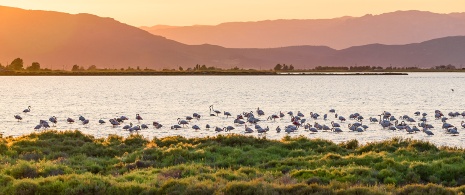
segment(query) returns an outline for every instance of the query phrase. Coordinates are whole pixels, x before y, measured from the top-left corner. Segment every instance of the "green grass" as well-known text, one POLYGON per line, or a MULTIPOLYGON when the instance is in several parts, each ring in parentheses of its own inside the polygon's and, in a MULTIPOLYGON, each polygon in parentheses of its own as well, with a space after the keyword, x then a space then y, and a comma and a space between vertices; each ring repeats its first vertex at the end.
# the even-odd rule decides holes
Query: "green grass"
POLYGON ((13 138, 0 138, 0 194, 309 194, 313 193, 324 194, 456 194, 465 192, 465 154, 463 149, 443 147, 439 148, 427 142, 395 138, 391 140, 361 145, 355 140, 339 144, 320 139, 296 138, 285 137, 281 140, 272 140, 236 135, 189 139, 177 136, 148 140, 136 135, 125 138, 114 135, 98 139, 77 131, 69 131, 63 132, 50 131, 13 138))

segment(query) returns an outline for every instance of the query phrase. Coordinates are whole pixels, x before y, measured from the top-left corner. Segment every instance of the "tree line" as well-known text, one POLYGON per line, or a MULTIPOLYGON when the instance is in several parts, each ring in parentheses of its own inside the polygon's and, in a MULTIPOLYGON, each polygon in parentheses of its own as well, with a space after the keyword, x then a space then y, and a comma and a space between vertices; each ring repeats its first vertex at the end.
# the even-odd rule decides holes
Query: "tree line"
POLYGON ((40 71, 41 69, 40 63, 36 62, 34 62, 29 66, 25 68, 24 69, 24 64, 23 59, 19 58, 15 58, 9 65, 3 66, 0 62, 0 69, 4 69, 8 70, 17 71, 25 70, 30 71, 40 71))

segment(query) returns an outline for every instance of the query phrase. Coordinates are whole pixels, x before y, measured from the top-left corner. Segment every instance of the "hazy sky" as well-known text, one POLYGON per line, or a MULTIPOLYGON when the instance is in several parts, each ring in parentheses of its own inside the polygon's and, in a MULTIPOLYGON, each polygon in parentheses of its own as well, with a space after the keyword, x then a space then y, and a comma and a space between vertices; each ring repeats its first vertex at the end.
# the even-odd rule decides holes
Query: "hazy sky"
POLYGON ((465 12, 465 0, 0 0, 0 5, 16 7, 27 9, 50 10, 71 13, 89 13, 106 17, 111 17, 128 24, 136 26, 150 26, 158 24, 174 25, 217 24, 225 22, 240 21, 254 21, 272 19, 304 19, 331 18, 343 16, 361 16, 367 14, 377 14, 401 10, 418 10, 429 11, 438 13, 465 12))

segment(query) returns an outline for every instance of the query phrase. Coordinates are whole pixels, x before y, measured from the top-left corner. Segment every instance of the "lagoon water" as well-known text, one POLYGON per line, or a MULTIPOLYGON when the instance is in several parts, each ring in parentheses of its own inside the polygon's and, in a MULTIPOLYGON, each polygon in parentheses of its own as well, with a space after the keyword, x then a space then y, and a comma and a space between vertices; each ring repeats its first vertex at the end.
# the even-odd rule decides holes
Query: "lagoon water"
MULTIPOLYGON (((341 123, 344 133, 319 132, 313 135, 301 129, 289 136, 305 136, 311 138, 322 138, 338 142, 356 139, 363 143, 399 137, 426 140, 438 145, 465 147, 465 129, 461 128, 462 117, 451 118, 448 122, 458 127, 460 136, 450 136, 441 129, 442 121, 434 119, 434 110, 440 110, 444 113, 465 111, 465 73, 409 73, 409 76, 305 76, 301 75, 261 76, 121 76, 31 77, 0 77, 1 121, 0 131, 5 136, 18 136, 35 132, 34 127, 39 124, 39 119, 46 120, 55 115, 58 119, 57 126, 50 128, 62 131, 76 129, 100 138, 113 134, 128 136, 130 132, 122 130, 122 126, 113 128, 107 120, 124 115, 131 119, 124 124, 131 122, 135 125, 148 124, 150 128, 138 133, 148 138, 181 135, 187 137, 201 137, 232 133, 243 134, 244 126, 235 126, 232 118, 227 118, 222 114, 213 117, 209 115, 209 106, 214 104, 214 109, 229 112, 234 116, 243 112, 255 111, 259 106, 267 115, 258 118, 264 119, 258 124, 264 127, 269 126, 271 130, 265 136, 270 139, 281 139, 286 133, 277 133, 274 129, 279 125, 282 129, 291 122, 289 116, 273 121, 267 121, 266 117, 284 111, 303 112, 307 119, 310 112, 315 112, 324 115, 333 107, 339 115, 348 118, 349 114, 358 112, 365 117, 364 123, 370 127, 366 132, 360 133, 349 132, 347 124, 357 122, 351 120, 341 123), (388 111, 397 117, 407 114, 418 121, 421 116, 414 116, 414 111, 426 112, 430 123, 436 127, 432 130, 435 135, 430 137, 423 133, 408 134, 404 131, 390 131, 382 129, 378 123, 368 123, 368 117, 377 117, 384 111, 388 111), (178 130, 172 130, 168 127, 177 123, 177 118, 191 117, 194 112, 202 115, 200 120, 192 120, 191 125, 198 124, 203 129, 195 131, 189 127, 178 130), (212 127, 209 131, 204 128, 206 124, 222 127, 230 125, 237 128, 231 132, 216 133, 212 127), (82 125, 77 119, 81 115, 90 120, 90 125, 82 125), (154 120, 164 125, 161 129, 156 129, 151 125, 154 120), (65 123, 68 116, 78 121, 73 124, 65 123), (13 118, 17 113, 24 119, 20 123, 13 118), (33 107, 28 115, 21 112, 29 106, 33 107), (139 123, 135 118, 135 114, 140 114, 144 120, 139 123), (108 122, 103 125, 98 124, 100 118, 108 122)), ((328 120, 319 119, 315 122, 329 125, 334 118, 331 113, 328 120)), ((309 123, 314 124, 315 120, 306 119, 309 123)), ((256 132, 250 135, 258 136, 256 132)))

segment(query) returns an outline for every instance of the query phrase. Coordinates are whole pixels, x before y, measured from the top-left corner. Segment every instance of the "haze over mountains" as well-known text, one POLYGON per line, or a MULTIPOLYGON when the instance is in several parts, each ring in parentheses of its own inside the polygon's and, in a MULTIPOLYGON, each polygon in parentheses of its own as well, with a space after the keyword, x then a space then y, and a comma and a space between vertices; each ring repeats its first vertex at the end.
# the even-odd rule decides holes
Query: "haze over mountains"
POLYGON ((448 36, 458 36, 465 35, 465 13, 440 14, 420 11, 399 11, 378 15, 366 15, 362 17, 345 17, 329 19, 287 20, 281 20, 250 22, 237 22, 225 23, 214 26, 201 25, 180 27, 162 25, 150 27, 140 27, 154 34, 158 35, 187 44, 202 44, 206 43, 231 48, 269 48, 302 45, 322 45, 337 49, 343 49, 349 47, 376 43, 385 44, 402 44, 415 43, 448 36))
POLYGON ((104 18, 88 14, 73 14, 45 11, 34 11, 0 6, 0 62, 4 65, 18 57, 23 58, 28 66, 33 61, 41 62, 42 67, 57 69, 69 69, 75 64, 86 67, 94 65, 100 68, 110 68, 145 67, 159 70, 165 68, 192 67, 196 64, 226 68, 231 68, 236 66, 240 68, 271 69, 278 63, 292 64, 297 68, 311 68, 317 66, 403 66, 410 66, 429 67, 444 64, 460 65, 465 64, 465 36, 447 37, 419 43, 403 45, 390 45, 373 44, 338 50, 325 46, 302 46, 282 47, 267 49, 237 49, 211 45, 188 45, 154 35, 135 27, 122 23, 110 18, 104 18))

